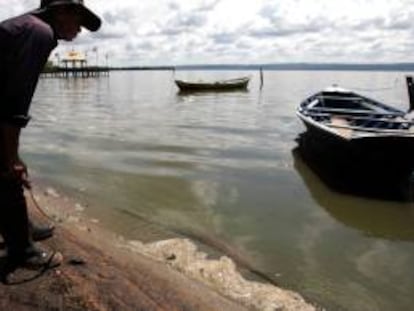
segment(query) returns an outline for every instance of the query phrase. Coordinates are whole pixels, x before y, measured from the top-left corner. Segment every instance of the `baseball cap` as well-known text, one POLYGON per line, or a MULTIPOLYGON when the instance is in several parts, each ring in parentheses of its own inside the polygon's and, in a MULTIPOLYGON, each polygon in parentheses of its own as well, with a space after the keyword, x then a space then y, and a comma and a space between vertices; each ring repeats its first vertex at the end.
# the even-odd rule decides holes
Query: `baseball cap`
POLYGON ((94 13, 90 9, 85 6, 83 0, 41 0, 40 8, 34 11, 34 13, 43 13, 56 7, 61 6, 76 6, 79 8, 82 19, 81 20, 81 25, 87 29, 91 31, 96 31, 100 28, 101 24, 101 19, 94 13))

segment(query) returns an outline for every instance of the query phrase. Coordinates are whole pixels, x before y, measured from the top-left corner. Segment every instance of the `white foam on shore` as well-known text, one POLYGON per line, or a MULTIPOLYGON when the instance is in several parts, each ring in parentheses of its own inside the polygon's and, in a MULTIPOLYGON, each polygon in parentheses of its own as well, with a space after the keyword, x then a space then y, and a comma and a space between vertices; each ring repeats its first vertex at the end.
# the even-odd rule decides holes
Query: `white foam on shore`
POLYGON ((179 238, 145 244, 139 241, 129 241, 123 246, 135 252, 149 256, 154 259, 165 263, 171 267, 187 276, 197 280, 205 284, 224 295, 250 308, 263 311, 273 311, 277 310, 292 311, 314 311, 317 309, 308 303, 297 293, 268 284, 246 280, 237 270, 235 263, 228 256, 223 256, 219 259, 208 259, 207 254, 199 251, 194 243, 187 239, 177 239, 179 238))

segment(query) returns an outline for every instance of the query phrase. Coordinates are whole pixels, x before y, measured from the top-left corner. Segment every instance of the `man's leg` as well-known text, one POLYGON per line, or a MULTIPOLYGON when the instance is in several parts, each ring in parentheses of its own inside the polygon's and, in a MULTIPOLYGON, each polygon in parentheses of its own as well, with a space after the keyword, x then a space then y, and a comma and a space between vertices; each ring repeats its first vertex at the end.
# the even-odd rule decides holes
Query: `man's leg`
POLYGON ((28 218, 26 201, 24 196, 22 184, 17 180, 10 178, 0 178, 0 229, 6 246, 8 251, 8 256, 10 260, 17 263, 24 262, 26 253, 32 246, 29 236, 28 218))
POLYGON ((7 275, 19 267, 25 267, 31 269, 43 269, 52 268, 60 265, 63 259, 62 255, 57 252, 48 253, 35 247, 29 236, 29 228, 27 208, 22 182, 14 180, 0 178, 0 233, 3 237, 7 250, 7 259, 2 267, 0 267, 0 281, 8 284, 7 275))

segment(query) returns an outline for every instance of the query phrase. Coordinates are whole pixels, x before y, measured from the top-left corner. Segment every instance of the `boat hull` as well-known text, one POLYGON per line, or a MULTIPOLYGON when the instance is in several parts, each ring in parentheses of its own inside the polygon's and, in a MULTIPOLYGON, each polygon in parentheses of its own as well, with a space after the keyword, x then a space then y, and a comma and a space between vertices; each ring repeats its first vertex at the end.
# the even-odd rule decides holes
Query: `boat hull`
POLYGON ((323 149, 330 154, 335 154, 335 158, 343 158, 348 161, 361 162, 360 168, 363 169, 368 166, 379 166, 387 166, 400 171, 406 171, 409 173, 414 171, 414 138, 411 136, 369 136, 352 139, 346 139, 341 136, 325 130, 308 123, 304 122, 308 132, 308 136, 319 149, 323 149))
POLYGON ((230 82, 222 81, 224 82, 206 83, 196 83, 188 82, 177 80, 175 82, 180 91, 198 91, 196 92, 203 91, 223 91, 242 90, 246 90, 248 86, 249 79, 239 79, 234 82, 228 81, 230 82))

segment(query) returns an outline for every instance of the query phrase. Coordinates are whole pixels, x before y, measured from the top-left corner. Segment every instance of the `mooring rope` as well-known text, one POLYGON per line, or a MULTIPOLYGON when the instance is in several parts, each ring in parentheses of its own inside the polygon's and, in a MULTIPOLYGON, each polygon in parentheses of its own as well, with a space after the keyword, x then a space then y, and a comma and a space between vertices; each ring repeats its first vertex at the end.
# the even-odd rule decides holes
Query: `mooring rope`
POLYGON ((53 223, 54 224, 56 224, 56 220, 50 216, 42 209, 37 201, 37 200, 34 195, 33 191, 31 187, 26 187, 26 189, 28 192, 35 207, 40 213, 42 215, 47 219, 53 223))

